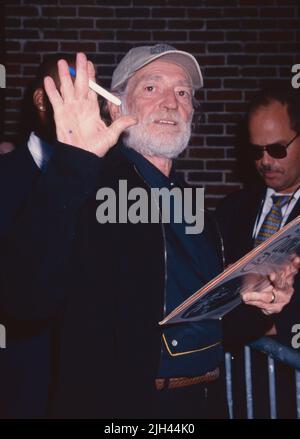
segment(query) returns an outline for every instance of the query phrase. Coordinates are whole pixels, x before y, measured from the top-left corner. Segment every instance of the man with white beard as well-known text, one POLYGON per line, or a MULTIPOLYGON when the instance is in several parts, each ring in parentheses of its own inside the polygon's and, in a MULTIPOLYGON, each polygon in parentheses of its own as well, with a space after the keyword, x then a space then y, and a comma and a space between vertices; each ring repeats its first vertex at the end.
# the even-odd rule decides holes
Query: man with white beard
MULTIPOLYGON (((162 318, 221 270, 220 243, 214 223, 209 216, 205 216, 205 228, 202 234, 186 234, 185 222, 177 223, 174 219, 174 204, 170 204, 170 223, 162 223, 120 221, 101 224, 96 220, 97 201, 96 194, 99 188, 108 188, 115 194, 119 207, 123 201, 119 191, 119 182, 125 179, 129 190, 143 188, 148 194, 152 188, 180 188, 172 162, 187 146, 191 131, 194 91, 203 86, 200 68, 194 57, 171 46, 159 44, 151 47, 145 46, 135 48, 128 52, 115 70, 112 79, 112 91, 122 99, 122 107, 108 103, 112 124, 107 126, 100 117, 96 94, 88 88, 88 79, 95 79, 95 69, 82 53, 77 55, 75 86, 71 80, 67 64, 63 59, 58 62, 61 90, 57 90, 51 78, 45 77, 45 88, 54 110, 58 143, 52 160, 42 177, 35 196, 24 213, 22 226, 7 243, 1 305, 16 318, 31 319, 49 318, 58 311, 63 316, 50 416, 64 418, 226 418, 224 381, 220 378, 223 358, 221 321, 213 320, 161 327, 157 324, 162 318), (29 290, 21 295, 20 281, 29 290), (120 134, 125 130, 123 141, 116 146, 120 134), (17 265, 18 277, 13 269, 17 265)), ((292 282, 298 267, 296 262, 288 271, 271 275, 270 282, 257 301, 257 293, 249 291, 242 296, 245 303, 256 306, 257 318, 271 326, 269 315, 279 312, 289 301, 293 291, 292 282), (276 286, 276 304, 271 301, 276 286)))
MULTIPOLYGON (((146 157, 156 156, 171 159, 177 158, 182 151, 187 147, 191 134, 191 124, 193 116, 193 109, 184 120, 179 115, 175 103, 175 108, 168 108, 156 109, 154 114, 151 112, 152 108, 147 107, 147 115, 142 119, 139 110, 130 106, 131 87, 129 85, 124 92, 119 94, 122 96, 121 111, 123 115, 139 114, 139 123, 128 128, 125 132, 123 139, 124 144, 134 149, 146 157), (151 132, 151 127, 154 123, 158 124, 161 118, 160 129, 155 133, 151 132)), ((180 67, 166 61, 157 61, 154 65, 152 64, 142 71, 146 81, 152 78, 151 70, 162 67, 164 74, 168 76, 170 71, 171 75, 174 76, 174 70, 180 74, 180 67)), ((190 106, 192 99, 192 91, 191 84, 187 80, 186 88, 180 91, 186 95, 182 102, 186 101, 190 106)), ((118 94, 118 87, 112 91, 118 94)), ((155 93, 155 90, 149 92, 149 96, 155 93)), ((150 89, 155 86, 151 84, 150 89)))

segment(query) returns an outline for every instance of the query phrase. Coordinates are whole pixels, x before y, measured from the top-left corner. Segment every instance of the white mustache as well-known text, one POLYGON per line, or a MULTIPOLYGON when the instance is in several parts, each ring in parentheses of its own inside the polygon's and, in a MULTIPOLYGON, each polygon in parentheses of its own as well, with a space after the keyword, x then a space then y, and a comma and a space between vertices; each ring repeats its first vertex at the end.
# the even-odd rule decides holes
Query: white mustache
POLYGON ((186 126, 189 122, 190 121, 185 121, 180 117, 177 115, 163 114, 165 115, 151 115, 149 118, 149 123, 154 123, 160 121, 170 121, 179 125, 183 125, 186 126))

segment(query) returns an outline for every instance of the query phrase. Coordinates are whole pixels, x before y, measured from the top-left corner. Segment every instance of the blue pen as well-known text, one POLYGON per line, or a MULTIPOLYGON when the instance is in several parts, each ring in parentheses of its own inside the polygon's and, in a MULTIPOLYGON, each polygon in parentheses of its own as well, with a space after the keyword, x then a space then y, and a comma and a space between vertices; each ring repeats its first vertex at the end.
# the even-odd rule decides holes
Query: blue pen
MULTIPOLYGON (((100 86, 95 82, 89 79, 89 87, 94 91, 103 97, 116 105, 120 106, 121 104, 121 100, 100 86)), ((74 68, 69 66, 69 71, 72 77, 76 78, 76 72, 74 68)))
POLYGON ((75 78, 76 77, 76 73, 74 68, 69 66, 69 71, 71 75, 71 76, 75 78))

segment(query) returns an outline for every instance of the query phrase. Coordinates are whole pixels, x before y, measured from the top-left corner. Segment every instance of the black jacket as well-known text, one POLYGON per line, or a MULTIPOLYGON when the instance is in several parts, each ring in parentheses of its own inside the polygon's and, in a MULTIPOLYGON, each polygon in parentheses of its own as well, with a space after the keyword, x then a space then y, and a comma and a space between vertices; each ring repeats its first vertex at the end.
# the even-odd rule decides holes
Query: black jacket
MULTIPOLYGON (((50 366, 50 339, 49 322, 40 321, 25 322, 19 319, 15 320, 6 314, 0 304, 0 323, 6 326, 6 349, 0 349, 0 418, 33 418, 45 416, 48 399, 49 376, 50 366)), ((6 261, 6 253, 3 240, 22 216, 28 199, 33 192, 40 176, 40 172, 33 159, 26 145, 24 145, 10 153, 0 156, 0 260, 6 261)), ((11 271, 16 278, 18 275, 18 270, 13 259, 11 271)), ((20 294, 24 293, 24 285, 21 281, 19 285, 20 294)), ((0 280, 3 275, 3 264, 0 263, 0 280)), ((2 285, 0 282, 0 298, 2 285)))
MULTIPOLYGON (((51 415, 57 417, 138 417, 151 416, 151 408, 155 408, 155 395, 154 380, 157 375, 161 351, 161 330, 157 324, 163 318, 165 278, 165 247, 161 224, 99 224, 96 220, 96 210, 99 204, 95 195, 100 187, 114 188, 117 194, 120 179, 127 180, 129 190, 134 187, 142 187, 149 190, 131 163, 115 147, 104 160, 84 151, 60 144, 17 226, 6 242, 6 258, 3 262, 2 295, 0 302, 7 312, 15 318, 31 320, 52 318, 59 311, 63 313, 56 379, 53 391, 51 415), (26 292, 20 290, 20 285, 26 285, 26 292), (14 266, 18 268, 17 277, 14 266)), ((214 369, 222 358, 220 321, 203 323, 202 330, 192 337, 181 328, 182 342, 173 350, 193 351, 183 358, 199 363, 202 372, 214 369)), ((205 221, 205 236, 212 244, 212 251, 219 251, 219 238, 213 221, 208 215, 205 221)))
POLYGON ((6 234, 11 224, 13 224, 24 206, 29 195, 32 191, 36 182, 40 172, 33 159, 27 147, 23 146, 9 153, 0 156, 0 237, 6 234))

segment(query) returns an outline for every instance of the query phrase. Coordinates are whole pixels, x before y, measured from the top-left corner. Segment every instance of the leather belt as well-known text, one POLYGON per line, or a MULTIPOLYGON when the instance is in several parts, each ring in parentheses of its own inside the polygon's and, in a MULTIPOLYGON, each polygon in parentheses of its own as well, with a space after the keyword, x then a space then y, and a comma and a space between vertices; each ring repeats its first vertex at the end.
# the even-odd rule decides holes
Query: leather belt
POLYGON ((219 377, 220 371, 217 367, 215 370, 207 372, 207 373, 201 376, 191 377, 187 377, 165 378, 155 378, 155 385, 157 390, 170 389, 181 388, 202 383, 207 383, 215 380, 219 377))

